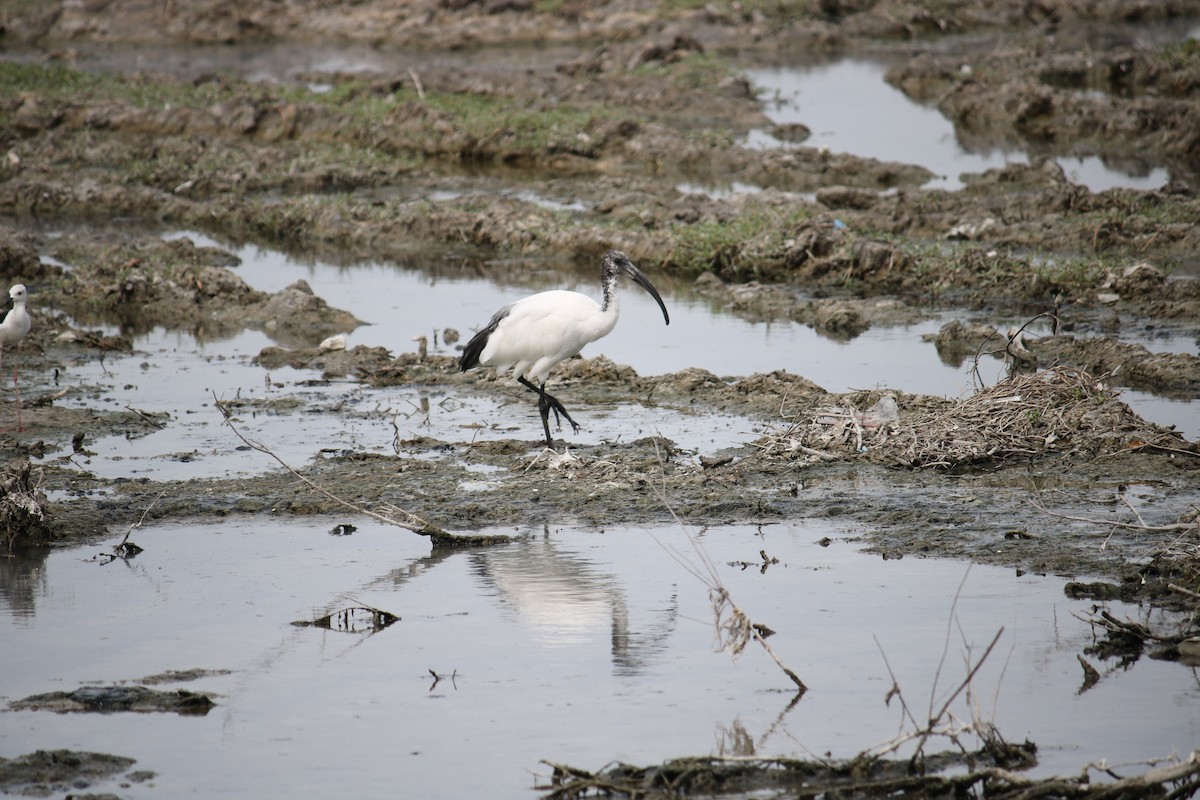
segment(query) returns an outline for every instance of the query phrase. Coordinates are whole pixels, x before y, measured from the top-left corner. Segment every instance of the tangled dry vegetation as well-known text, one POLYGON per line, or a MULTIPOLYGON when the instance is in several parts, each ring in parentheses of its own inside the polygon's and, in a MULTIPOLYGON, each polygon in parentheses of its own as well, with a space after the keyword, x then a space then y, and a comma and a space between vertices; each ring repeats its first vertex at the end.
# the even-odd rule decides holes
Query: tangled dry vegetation
POLYGON ((10 460, 0 470, 0 542, 4 543, 6 551, 11 551, 15 547, 33 544, 44 544, 52 540, 53 536, 45 510, 46 497, 40 482, 40 474, 35 473, 27 457, 10 460))
POLYGON ((1200 456, 1200 450, 1178 434, 1142 420, 1099 379, 1077 369, 1058 367, 1031 374, 1013 376, 960 401, 923 398, 920 405, 910 410, 902 409, 895 394, 885 394, 863 412, 852 395, 838 407, 827 407, 793 420, 786 430, 765 436, 758 444, 765 452, 826 460, 845 458, 848 452, 887 466, 948 470, 1027 459, 1054 454, 1097 458, 1135 449, 1158 449, 1200 456))
POLYGON ((946 753, 930 759, 929 765, 944 769, 982 759, 991 766, 956 774, 916 774, 905 760, 865 765, 857 760, 841 763, 785 759, 700 757, 676 759, 647 767, 619 764, 595 773, 573 767, 554 764, 549 784, 541 787, 547 800, 575 800, 586 797, 668 798, 691 795, 716 796, 794 797, 801 798, 834 795, 851 799, 898 796, 926 798, 981 796, 1002 800, 1093 798, 1099 800, 1190 797, 1200 790, 1200 757, 1193 751, 1186 759, 1153 768, 1139 775, 1122 777, 1111 770, 1103 770, 1116 780, 1108 783, 1092 782, 1087 774, 1038 780, 1024 777, 996 763, 996 754, 984 751, 971 754, 946 753))

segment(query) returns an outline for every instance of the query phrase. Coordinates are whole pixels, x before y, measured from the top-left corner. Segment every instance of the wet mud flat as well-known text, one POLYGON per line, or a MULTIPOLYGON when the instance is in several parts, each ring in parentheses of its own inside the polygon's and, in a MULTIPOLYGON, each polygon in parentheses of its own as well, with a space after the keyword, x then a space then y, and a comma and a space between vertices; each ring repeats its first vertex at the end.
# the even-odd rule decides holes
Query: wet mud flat
MULTIPOLYGON (((23 430, 4 433, 7 537, 16 545, 90 543, 142 524, 254 514, 343 514, 346 502, 438 534, 437 548, 478 530, 564 521, 584 525, 765 523, 822 516, 859 526, 861 546, 884 555, 952 558, 1071 578, 1076 595, 1140 600, 1190 618, 1200 573, 1200 450, 1191 438, 1142 419, 1120 400, 1120 387, 1194 401, 1200 391, 1200 358, 1122 340, 1200 336, 1198 156, 1200 51, 1194 38, 1143 38, 1130 22, 1189 25, 1200 3, 1140 3, 1136 21, 1122 4, 973 4, 934 10, 888 4, 802 4, 785 12, 739 6, 567 5, 547 11, 527 4, 363 3, 335 11, 299 4, 269 15, 223 3, 172 3, 170 14, 119 2, 84 12, 68 4, 31 4, 4 11, 2 128, 0 272, 31 287, 36 325, 20 356, 23 430), (592 274, 604 249, 619 246, 650 274, 668 276, 746 319, 798 321, 833 339, 952 312, 934 343, 945 361, 1010 364, 1010 377, 953 400, 887 389, 831 394, 794 371, 720 376, 685 361, 672 373, 648 376, 599 355, 563 364, 551 380, 572 409, 636 407, 646 414, 727 414, 744 421, 749 441, 707 449, 652 435, 540 448, 536 420, 506 377, 458 373, 451 343, 321 349, 322 340, 360 328, 354 309, 335 309, 301 281, 273 293, 255 289, 229 248, 164 235, 180 228, 353 265, 403 260, 442 273, 537 285, 556 275, 592 274), (241 477, 165 480, 98 477, 87 469, 89 443, 110 436, 147 437, 180 421, 57 383, 68 363, 139 359, 135 338, 158 328, 209 339, 260 330, 273 341, 254 358, 265 378, 288 368, 315 382, 503 400, 504 423, 404 436, 365 449, 324 442, 291 473, 264 456, 262 473, 241 477), (804 131, 774 129, 740 67, 779 63, 801 48, 809 52, 907 54, 887 79, 914 99, 935 104, 976 145, 1019 143, 1033 158, 965 178, 961 191, 923 189, 929 170, 804 146, 804 131), (1088 191, 1052 161, 1067 154, 1168 169, 1172 178, 1160 189, 1088 191), (238 53, 276 47, 284 66, 272 81, 247 80, 225 63, 198 71, 154 48, 218 46, 238 53), (389 56, 381 69, 287 68, 287 52, 330 37, 389 56), (752 128, 801 143, 769 150, 741 145, 752 128), (757 187, 751 193, 682 192, 680 182, 719 186, 732 179, 757 187), (131 48, 161 57, 135 68, 112 55, 131 48)), ((372 413, 309 399, 299 380, 271 398, 202 397, 188 409, 240 430, 260 417, 347 425, 372 413)), ((248 448, 230 429, 229 450, 248 448)))

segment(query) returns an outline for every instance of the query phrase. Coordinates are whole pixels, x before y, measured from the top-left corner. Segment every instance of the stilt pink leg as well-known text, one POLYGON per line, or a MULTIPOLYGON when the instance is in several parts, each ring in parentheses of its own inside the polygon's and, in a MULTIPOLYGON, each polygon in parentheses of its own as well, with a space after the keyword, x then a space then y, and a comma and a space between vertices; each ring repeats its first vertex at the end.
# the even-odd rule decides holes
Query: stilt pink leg
POLYGON ((19 363, 19 355, 21 347, 20 343, 18 343, 13 359, 13 377, 16 406, 17 432, 22 432, 21 409, 21 401, 19 389, 18 373, 19 363))
MULTIPOLYGON (((14 366, 13 367, 13 378, 15 394, 16 408, 17 432, 22 432, 21 406, 19 390, 18 371, 18 357, 20 350, 20 344, 18 343, 16 352, 13 357, 14 366)), ((3 345, 0 343, 0 367, 2 367, 3 345)))

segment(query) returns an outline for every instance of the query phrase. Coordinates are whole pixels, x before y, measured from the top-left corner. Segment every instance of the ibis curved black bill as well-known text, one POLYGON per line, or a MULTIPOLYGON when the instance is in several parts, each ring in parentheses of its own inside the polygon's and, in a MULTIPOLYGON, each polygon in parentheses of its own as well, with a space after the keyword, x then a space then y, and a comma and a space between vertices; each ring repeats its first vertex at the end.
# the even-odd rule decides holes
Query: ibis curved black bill
POLYGON ((665 324, 669 325, 669 315, 666 306, 659 293, 654 286, 643 272, 629 261, 625 261, 621 266, 622 271, 654 298, 661 309, 664 317, 665 324))

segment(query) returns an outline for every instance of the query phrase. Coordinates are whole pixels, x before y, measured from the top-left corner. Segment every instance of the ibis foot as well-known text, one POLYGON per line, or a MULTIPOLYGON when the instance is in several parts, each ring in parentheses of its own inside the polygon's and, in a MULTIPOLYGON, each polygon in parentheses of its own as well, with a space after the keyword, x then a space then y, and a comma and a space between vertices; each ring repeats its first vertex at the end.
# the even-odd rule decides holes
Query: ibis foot
POLYGON ((517 378, 521 384, 538 393, 538 408, 543 425, 547 446, 553 449, 553 444, 548 421, 550 411, 554 411, 557 426, 561 427, 561 420, 566 419, 576 434, 580 431, 580 425, 576 423, 565 408, 557 398, 545 392, 544 385, 536 386, 523 377, 517 378))

